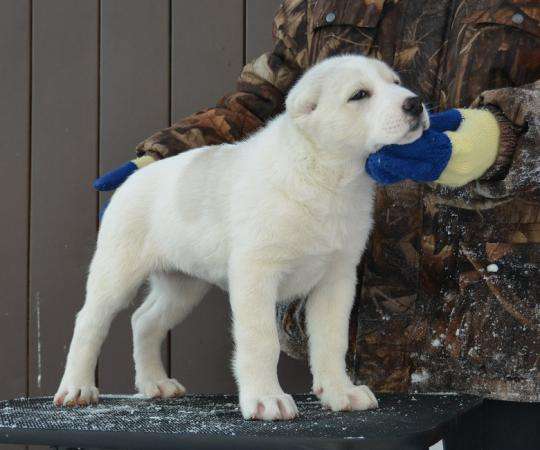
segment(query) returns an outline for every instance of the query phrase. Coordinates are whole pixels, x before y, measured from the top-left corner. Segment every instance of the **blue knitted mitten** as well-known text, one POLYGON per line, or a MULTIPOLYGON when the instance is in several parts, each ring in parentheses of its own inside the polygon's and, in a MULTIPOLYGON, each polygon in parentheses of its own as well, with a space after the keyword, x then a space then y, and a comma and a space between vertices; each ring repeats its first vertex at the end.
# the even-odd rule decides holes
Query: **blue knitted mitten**
POLYGON ((481 109, 453 109, 430 116, 430 128, 415 142, 404 145, 389 145, 370 155, 366 162, 366 171, 374 180, 382 184, 389 184, 409 179, 419 182, 435 182, 454 187, 462 186, 482 176, 495 160, 499 149, 500 130, 496 117, 488 111, 481 109))

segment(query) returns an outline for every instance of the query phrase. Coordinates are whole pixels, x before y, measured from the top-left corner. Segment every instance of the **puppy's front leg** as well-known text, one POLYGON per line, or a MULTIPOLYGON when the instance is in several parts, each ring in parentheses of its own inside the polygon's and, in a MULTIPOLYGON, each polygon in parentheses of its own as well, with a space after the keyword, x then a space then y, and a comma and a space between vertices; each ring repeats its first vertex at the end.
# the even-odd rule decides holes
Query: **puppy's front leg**
POLYGON ((298 413, 295 403, 291 396, 283 392, 277 377, 277 367, 280 351, 277 332, 275 312, 279 279, 279 274, 273 269, 261 266, 261 261, 250 263, 244 260, 231 265, 231 272, 229 278, 231 303, 233 315, 233 328, 236 347, 234 362, 234 371, 239 390, 240 408, 245 419, 285 420, 294 418, 298 413))
POLYGON ((363 410, 378 407, 377 401, 370 389, 366 386, 355 386, 351 381, 346 372, 345 358, 348 345, 349 317, 354 300, 356 280, 356 266, 354 261, 344 259, 337 262, 330 270, 308 298, 306 309, 307 332, 309 337, 309 343, 310 363, 313 376, 313 390, 323 404, 334 411, 363 410))

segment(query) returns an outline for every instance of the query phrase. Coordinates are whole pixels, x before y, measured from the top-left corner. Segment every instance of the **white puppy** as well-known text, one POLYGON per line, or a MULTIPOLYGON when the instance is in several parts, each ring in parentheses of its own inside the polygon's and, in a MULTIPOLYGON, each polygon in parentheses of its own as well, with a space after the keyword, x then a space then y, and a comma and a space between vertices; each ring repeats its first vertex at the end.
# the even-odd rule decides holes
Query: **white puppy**
POLYGON ((176 380, 168 378, 160 357, 160 346, 168 330, 180 322, 203 297, 212 283, 230 291, 235 344, 234 371, 238 385, 241 411, 244 417, 267 420, 290 419, 297 415, 296 403, 281 389, 276 371, 280 349, 275 318, 276 303, 308 295, 306 316, 313 389, 323 404, 335 411, 374 408, 378 403, 368 387, 353 385, 346 373, 345 358, 348 341, 348 321, 355 294, 356 269, 371 228, 374 183, 363 170, 367 155, 386 144, 407 143, 417 139, 428 124, 428 116, 417 97, 399 84, 397 75, 382 62, 359 56, 342 56, 328 59, 307 71, 288 94, 285 111, 245 141, 196 149, 150 165, 131 176, 115 193, 103 219, 87 282, 86 302, 78 315, 64 375, 54 401, 59 405, 84 404, 97 401, 94 373, 100 349, 115 315, 128 304, 141 284, 150 279, 150 294, 132 317, 137 389, 147 397, 168 397, 181 395, 186 391, 176 380))

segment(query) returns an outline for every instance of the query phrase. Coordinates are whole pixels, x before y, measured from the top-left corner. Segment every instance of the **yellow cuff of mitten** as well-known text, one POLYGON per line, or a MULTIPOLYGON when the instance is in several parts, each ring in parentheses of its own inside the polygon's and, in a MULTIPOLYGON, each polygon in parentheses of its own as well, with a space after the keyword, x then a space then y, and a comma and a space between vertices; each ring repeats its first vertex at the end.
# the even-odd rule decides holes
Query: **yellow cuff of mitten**
POLYGON ((155 162, 155 160, 152 156, 148 155, 143 155, 145 156, 142 156, 132 160, 132 162, 136 165, 138 169, 140 169, 154 162, 155 162))
POLYGON ((463 119, 457 131, 446 132, 452 144, 452 154, 448 164, 436 182, 442 184, 454 187, 462 186, 482 176, 494 162, 497 156, 499 147, 500 131, 498 123, 493 114, 486 110, 476 109, 459 109, 463 119))

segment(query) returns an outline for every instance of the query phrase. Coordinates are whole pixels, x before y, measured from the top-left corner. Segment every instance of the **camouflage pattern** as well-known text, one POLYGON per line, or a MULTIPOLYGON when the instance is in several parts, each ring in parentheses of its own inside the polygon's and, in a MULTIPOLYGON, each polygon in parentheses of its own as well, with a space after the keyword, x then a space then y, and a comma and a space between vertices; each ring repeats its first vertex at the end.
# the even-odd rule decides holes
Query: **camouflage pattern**
MULTIPOLYGON (((501 124, 502 140, 497 163, 479 180, 458 189, 405 182, 377 189, 375 225, 368 248, 358 269, 357 300, 351 317, 348 365, 352 378, 365 382, 378 391, 449 390, 481 394, 495 398, 517 400, 540 400, 538 372, 538 303, 540 288, 540 84, 540 8, 532 2, 513 0, 289 0, 284 2, 274 20, 275 49, 246 65, 239 78, 237 92, 224 97, 217 106, 187 118, 140 143, 138 152, 165 157, 189 148, 240 139, 282 110, 285 94, 305 69, 328 56, 346 53, 367 54, 386 61, 397 70, 405 84, 424 98, 431 108, 486 107, 493 111, 501 124)), ((306 356, 306 337, 303 323, 305 299, 301 299, 278 312, 282 347, 293 356, 306 356)))

